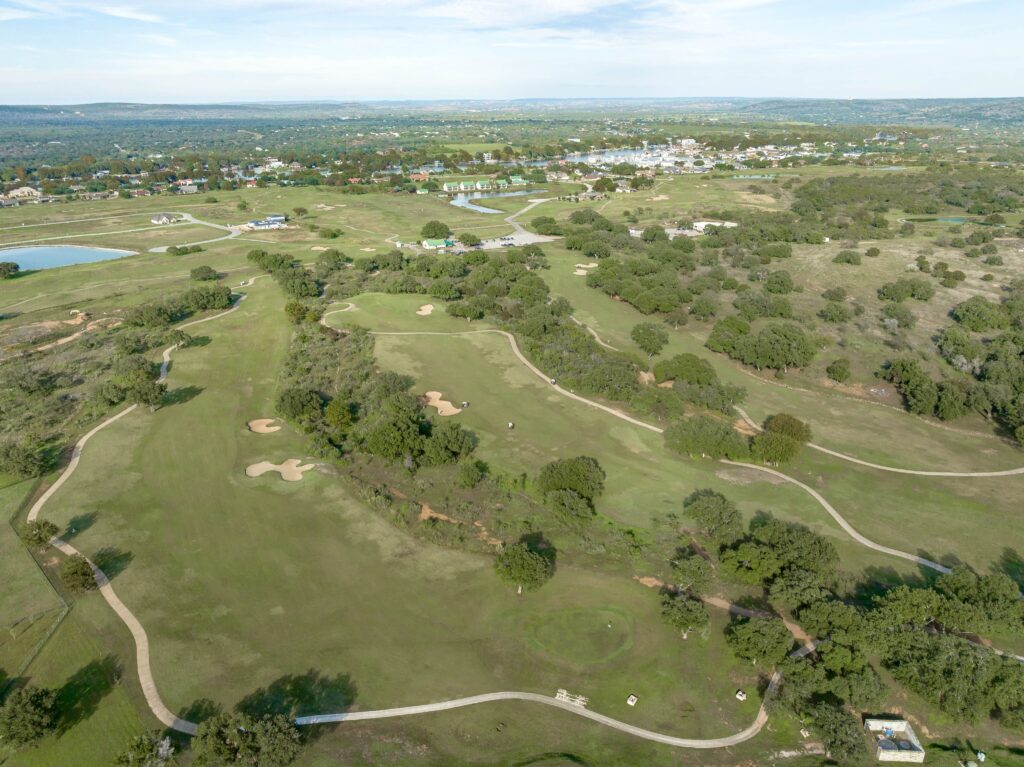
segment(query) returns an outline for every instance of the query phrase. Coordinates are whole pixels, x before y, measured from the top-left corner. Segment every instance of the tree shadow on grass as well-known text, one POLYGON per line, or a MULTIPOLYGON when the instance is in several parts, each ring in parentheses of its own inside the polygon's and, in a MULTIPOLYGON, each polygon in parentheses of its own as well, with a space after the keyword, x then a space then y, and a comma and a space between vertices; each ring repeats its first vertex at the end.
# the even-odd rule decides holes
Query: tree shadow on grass
MULTIPOLYGON (((302 674, 290 674, 279 677, 266 687, 258 689, 239 702, 235 707, 237 711, 255 717, 270 715, 284 715, 290 718, 320 714, 341 713, 349 709, 357 697, 357 686, 349 674, 325 675, 315 669, 310 669, 302 674)), ((302 728, 306 739, 315 739, 327 729, 333 729, 335 725, 324 725, 311 728, 302 728)))
POLYGON ((587 767, 590 763, 578 755, 567 752, 544 752, 517 762, 511 763, 511 767, 530 767, 534 765, 560 765, 564 764, 579 765, 582 767, 587 767))
POLYGON ((1018 587, 1024 589, 1024 559, 1016 550, 1006 547, 1003 551, 998 564, 995 568, 997 572, 1001 572, 1005 574, 1018 584, 1018 587))
POLYGON ((170 390, 163 398, 162 402, 162 406, 170 406, 182 404, 188 402, 200 394, 205 388, 192 385, 187 385, 170 390))
POLYGON ((179 713, 179 717, 184 720, 196 723, 200 723, 217 715, 223 713, 223 709, 220 705, 209 699, 197 699, 185 709, 179 713))
POLYGON ((108 580, 112 580, 118 575, 123 572, 133 559, 133 554, 122 550, 116 547, 105 547, 97 551, 92 559, 95 565, 107 576, 108 580))
POLYGON ((90 512, 77 515, 70 519, 65 530, 62 532, 60 537, 65 541, 70 541, 82 533, 88 530, 95 522, 98 516, 97 512, 90 512))
POLYGON ((904 574, 889 566, 883 567, 871 566, 864 569, 860 579, 850 588, 850 595, 855 602, 869 603, 876 597, 880 597, 890 590, 899 586, 908 586, 912 588, 924 588, 937 577, 938 573, 929 568, 921 567, 917 574, 904 574))
POLYGON ((185 348, 189 349, 194 348, 204 347, 210 344, 211 340, 209 336, 192 336, 191 340, 185 348))
POLYGON ((57 724, 56 730, 60 735, 89 718, 97 709, 101 701, 119 683, 121 676, 121 668, 116 656, 108 655, 102 659, 94 660, 79 669, 58 689, 56 699, 57 724))

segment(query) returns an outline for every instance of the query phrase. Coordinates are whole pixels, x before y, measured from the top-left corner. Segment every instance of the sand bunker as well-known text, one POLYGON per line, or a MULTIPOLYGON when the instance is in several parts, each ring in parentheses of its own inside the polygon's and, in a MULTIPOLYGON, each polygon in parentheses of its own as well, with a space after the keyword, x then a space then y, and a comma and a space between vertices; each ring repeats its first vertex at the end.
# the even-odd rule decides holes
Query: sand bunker
POLYGON ((667 201, 669 198, 667 195, 662 194, 652 197, 648 198, 648 201, 657 202, 663 201, 667 201))
POLYGON ((420 306, 416 313, 417 315, 422 316, 428 316, 432 314, 435 308, 433 304, 427 304, 420 306))
POLYGON ((310 250, 320 252, 328 250, 328 246, 312 246, 310 250))
POLYGON ((369 247, 359 248, 363 252, 375 252, 376 248, 369 247))
POLYGON ((455 407, 450 401, 442 399, 442 393, 435 391, 429 391, 424 394, 427 400, 427 406, 436 408, 440 416, 452 416, 462 412, 461 408, 455 407))
POLYGON ((315 209, 320 210, 326 211, 333 210, 335 206, 328 205, 320 203, 315 205, 315 209))
POLYGON ((248 477, 258 477, 268 472, 278 472, 283 480, 292 482, 301 480, 305 472, 315 467, 314 464, 301 464, 301 459, 290 459, 278 464, 273 464, 268 461, 264 461, 248 466, 245 472, 248 477))
POLYGON ((596 261, 591 263, 585 264, 579 263, 575 264, 575 268, 574 275, 579 276, 585 276, 588 272, 589 269, 597 268, 599 264, 596 261))
POLYGON ((267 434, 276 432, 280 430, 281 426, 277 425, 273 425, 277 419, 270 418, 264 419, 255 419, 248 422, 247 427, 252 432, 260 434, 267 434))
POLYGON ((585 276, 588 274, 587 270, 583 269, 575 269, 573 273, 576 276, 585 276))

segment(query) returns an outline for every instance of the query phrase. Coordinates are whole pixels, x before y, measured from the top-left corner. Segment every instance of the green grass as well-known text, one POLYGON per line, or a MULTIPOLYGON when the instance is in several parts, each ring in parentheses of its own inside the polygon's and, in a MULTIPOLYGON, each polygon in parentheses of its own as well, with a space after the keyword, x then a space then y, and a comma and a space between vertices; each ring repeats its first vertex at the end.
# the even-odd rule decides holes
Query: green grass
POLYGON ((79 601, 26 673, 29 684, 57 689, 59 714, 55 732, 41 740, 35 747, 24 749, 4 759, 0 750, 0 763, 20 767, 50 767, 67 764, 110 765, 131 736, 160 726, 144 705, 134 668, 135 655, 128 632, 98 594, 92 594, 79 601))
POLYGON ((0 685, 16 674, 29 659, 52 625, 59 617, 64 604, 35 563, 8 520, 14 521, 14 516, 33 486, 33 482, 19 482, 0 489, 0 581, 5 585, 0 594, 0 685))
MULTIPOLYGON (((271 280, 260 280, 239 312, 196 329, 210 343, 175 353, 169 383, 180 404, 133 414, 93 437, 77 472, 43 513, 62 526, 84 514, 96 517, 73 541, 91 556, 107 547, 116 590, 150 633, 155 676, 166 703, 181 713, 204 698, 229 709, 258 689, 291 680, 302 714, 340 706, 353 697, 357 709, 410 704, 498 689, 569 690, 590 696, 593 709, 643 726, 687 736, 712 737, 736 731, 753 719, 757 695, 741 706, 730 697, 737 687, 755 689, 751 668, 737 665, 721 640, 725 617, 715 611, 708 639, 681 640, 659 620, 657 594, 630 580, 632 575, 668 576, 668 567, 563 555, 550 585, 521 598, 494 578, 489 557, 435 547, 397 529, 360 503, 338 471, 322 468, 297 483, 243 476, 247 464, 306 457, 303 438, 288 428, 270 436, 248 433, 245 421, 270 415, 290 330, 281 311, 284 299, 271 280), (642 699, 635 710, 624 705, 630 692, 642 699)), ((480 436, 479 456, 500 471, 533 473, 555 457, 595 455, 609 474, 599 513, 651 535, 665 535, 688 492, 710 486, 733 498, 747 517, 763 509, 805 524, 835 541, 846 584, 868 575, 884 583, 919 577, 912 565, 855 545, 807 493, 753 471, 681 459, 666 452, 661 437, 558 395, 517 361, 499 335, 377 337, 378 365, 413 376, 416 391, 439 390, 451 401, 472 403, 457 419, 480 436)), ((187 210, 204 219, 226 224, 303 205, 310 211, 296 229, 210 245, 205 253, 179 257, 150 254, 115 261, 33 273, 4 283, 0 300, 7 326, 65 316, 70 307, 106 313, 188 287, 187 270, 205 263, 227 272, 229 285, 255 273, 244 256, 254 246, 284 251, 310 262, 317 247, 337 247, 356 257, 392 247, 388 239, 416 240, 423 221, 438 217, 458 231, 498 234, 511 230, 501 217, 459 210, 433 195, 347 195, 327 188, 265 189, 216 194, 219 201, 151 199, 0 210, 0 227, 46 219, 46 231, 63 231, 56 219, 116 214, 120 220, 67 226, 83 244, 113 245, 115 229, 159 209, 187 210), (336 241, 319 238, 309 224, 342 229, 336 241)), ((958 558, 982 570, 1018 567, 1024 522, 1019 513, 1020 478, 957 480, 886 474, 809 452, 784 471, 819 489, 862 533, 880 542, 947 561, 958 558)), ((343 726, 314 742, 302 764, 564 763, 567 744, 588 764, 678 763, 679 751, 638 741, 563 714, 512 702, 413 719, 343 726)), ((918 418, 823 384, 820 373, 832 350, 807 371, 780 380, 760 378, 702 347, 710 326, 694 322, 671 335, 667 355, 689 350, 711 361, 722 379, 748 389, 746 408, 756 419, 785 409, 811 423, 817 443, 867 459, 911 468, 986 469, 1019 466, 1022 454, 991 436, 985 423, 969 420, 947 427, 918 418)), ((127 735, 153 725, 137 691, 129 635, 99 598, 82 599, 28 671, 43 683, 61 686, 82 667, 113 654, 122 669, 118 685, 100 697, 96 710, 59 738, 47 741, 25 764, 64 764, 77 747, 89 763, 107 763, 127 735)), ((684 176, 645 191, 592 204, 616 220, 639 205, 652 208, 640 221, 654 224, 692 211, 741 205, 772 207, 780 201, 750 197, 749 186, 763 181, 684 176)), ((546 281, 573 304, 575 315, 617 348, 639 353, 628 334, 643 315, 591 288, 571 272, 579 256, 551 243, 546 281)), ((457 332, 488 327, 449 317, 442 302, 424 296, 367 294, 354 298, 356 310, 330 316, 331 325, 359 324, 377 331, 457 332), (429 318, 414 313, 426 302, 437 307, 429 318)), ((0 595, 2 615, 31 611, 55 597, 18 540, 0 530, 0 574, 16 586, 0 595)), ((839 276, 868 305, 876 283, 895 277, 919 241, 883 243, 883 257, 839 276)), ((797 742, 793 720, 775 714, 769 732, 729 753, 701 753, 702 763, 752 759, 797 742)), ((808 285, 831 278, 816 249, 800 248, 786 268, 808 285)), ((921 336, 933 331, 953 296, 940 293, 921 313, 921 336)), ((866 360, 884 349, 876 331, 850 330, 866 360)), ((554 201, 523 216, 566 215, 581 204, 554 201)), ((435 488, 442 473, 426 471, 408 481, 415 488, 435 488)), ((792 297, 799 311, 812 311, 819 298, 812 289, 792 297)), ((25 491, 6 487, 0 497, 13 510, 25 491)), ((528 203, 507 197, 494 206, 511 213, 528 203)), ((859 365, 855 382, 871 383, 869 364, 859 365)))
MULTIPOLYGON (((195 387, 188 402, 133 415, 95 435, 78 469, 45 512, 61 525, 84 510, 96 511, 95 523, 74 540, 88 554, 109 546, 126 566, 112 581, 124 601, 135 611, 150 635, 154 672, 165 701, 177 712, 206 697, 229 708, 263 685, 313 669, 324 698, 339 707, 352 680, 359 709, 409 704, 498 689, 554 690, 565 685, 590 696, 595 709, 643 725, 701 737, 725 734, 745 727, 756 708, 727 705, 736 686, 754 687, 750 668, 735 663, 723 645, 720 615, 707 641, 684 642, 658 619, 658 596, 627 578, 560 563, 557 577, 541 591, 523 599, 495 578, 489 557, 465 554, 418 543, 363 507, 331 472, 313 472, 297 484, 285 483, 271 475, 249 480, 242 471, 250 462, 304 457, 303 440, 289 429, 267 437, 247 432, 245 421, 269 414, 288 333, 278 289, 264 280, 239 312, 204 327, 211 344, 177 353, 171 373, 171 391, 195 387), (633 628, 630 646, 580 674, 580 661, 567 651, 539 650, 524 624, 534 617, 566 608, 603 616, 613 612, 633 628), (623 701, 632 691, 648 704, 632 710, 623 701), (673 711, 692 711, 681 721, 673 711)), ((531 722, 550 722, 550 712, 531 712, 531 722)), ((557 627, 541 632, 549 645, 555 641, 557 627)))

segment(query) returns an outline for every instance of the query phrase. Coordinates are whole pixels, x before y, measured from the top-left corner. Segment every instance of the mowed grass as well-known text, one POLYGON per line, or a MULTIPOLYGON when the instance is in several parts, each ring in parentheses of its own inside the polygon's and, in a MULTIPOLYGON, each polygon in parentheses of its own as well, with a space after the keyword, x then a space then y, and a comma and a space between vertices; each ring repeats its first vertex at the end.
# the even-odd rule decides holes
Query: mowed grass
POLYGON ((146 708, 135 670, 135 655, 128 632, 98 594, 90 594, 79 600, 25 674, 29 684, 56 689, 59 714, 54 732, 44 738, 34 747, 21 750, 1 763, 26 767, 51 767, 55 765, 111 765, 114 759, 125 747, 131 736, 163 727, 146 708))
POLYGON ((14 522, 14 515, 33 486, 32 482, 22 481, 0 488, 0 580, 4 585, 0 595, 0 687, 22 667, 54 621, 58 619, 63 603, 35 563, 9 521, 14 522))
MULTIPOLYGON (((311 472, 299 483, 285 483, 272 474, 254 480, 244 476, 244 468, 255 461, 306 458, 301 437, 287 429, 272 435, 254 435, 245 428, 247 419, 271 415, 276 379, 289 335, 277 287, 263 280, 238 312, 205 327, 210 345, 176 354, 170 375, 171 393, 187 402, 132 415, 93 437, 77 472, 47 507, 46 516, 62 524, 81 513, 95 513, 95 522, 74 540, 88 554, 109 546, 121 570, 112 577, 115 588, 149 631, 155 676, 165 701, 179 713, 204 698, 229 708, 261 687, 304 674, 315 702, 298 703, 298 713, 319 713, 351 704, 363 709, 419 703, 492 690, 519 689, 549 693, 562 686, 589 696, 595 709, 642 725, 700 737, 724 735, 749 725, 757 706, 733 706, 731 696, 737 686, 756 687, 751 667, 735 663, 722 640, 723 616, 718 616, 707 641, 683 641, 659 620, 657 595, 628 579, 562 564, 550 585, 524 598, 495 578, 489 558, 421 544, 364 508, 331 471, 311 472), (594 624, 611 613, 622 616, 624 625, 614 658, 572 656, 573 631, 585 648, 593 645, 594 624), (576 609, 594 619, 564 623, 559 610, 576 609), (641 696, 647 704, 634 710, 624 703, 630 692, 641 696), (549 614, 557 626, 548 630, 536 624, 549 614), (545 637, 544 649, 536 646, 538 632, 545 637)), ((557 736, 568 716, 539 710, 528 714, 535 727, 557 736)))

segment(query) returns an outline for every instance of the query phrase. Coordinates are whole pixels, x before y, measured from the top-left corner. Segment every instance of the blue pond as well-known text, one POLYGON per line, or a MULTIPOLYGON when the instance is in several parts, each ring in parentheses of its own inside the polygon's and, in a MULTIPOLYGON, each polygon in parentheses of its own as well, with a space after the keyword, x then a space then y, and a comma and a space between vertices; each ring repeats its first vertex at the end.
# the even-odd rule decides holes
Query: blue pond
POLYGON ((0 262, 13 262, 18 264, 22 271, 29 271, 116 259, 136 254, 131 251, 117 250, 104 248, 73 246, 32 246, 0 249, 0 262))
POLYGON ((493 198, 512 197, 528 195, 545 191, 542 189, 532 189, 507 192, 473 192, 457 194, 450 202, 450 204, 459 207, 481 213, 501 213, 502 211, 475 204, 474 200, 493 198))

